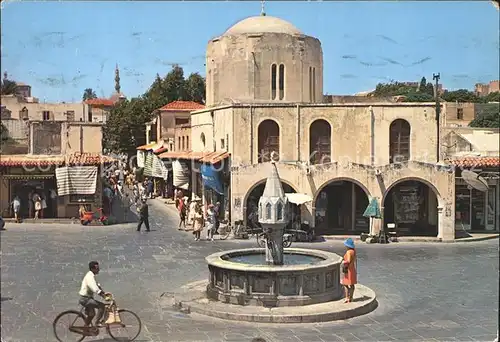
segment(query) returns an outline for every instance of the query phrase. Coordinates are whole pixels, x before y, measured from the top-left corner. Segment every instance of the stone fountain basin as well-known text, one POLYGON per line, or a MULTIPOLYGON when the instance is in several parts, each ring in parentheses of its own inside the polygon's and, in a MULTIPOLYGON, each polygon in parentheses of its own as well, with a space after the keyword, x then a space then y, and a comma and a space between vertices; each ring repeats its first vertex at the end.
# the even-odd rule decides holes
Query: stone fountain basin
POLYGON ((305 256, 306 263, 283 265, 248 264, 233 261, 248 256, 264 254, 266 249, 260 248, 251 248, 226 251, 213 254, 206 257, 210 273, 207 288, 207 298, 229 304, 274 307, 301 306, 322 303, 336 300, 342 297, 343 293, 340 283, 340 267, 342 259, 339 255, 325 251, 293 248, 285 249, 284 254, 285 263, 288 256, 305 256), (315 259, 311 264, 311 259, 315 259))

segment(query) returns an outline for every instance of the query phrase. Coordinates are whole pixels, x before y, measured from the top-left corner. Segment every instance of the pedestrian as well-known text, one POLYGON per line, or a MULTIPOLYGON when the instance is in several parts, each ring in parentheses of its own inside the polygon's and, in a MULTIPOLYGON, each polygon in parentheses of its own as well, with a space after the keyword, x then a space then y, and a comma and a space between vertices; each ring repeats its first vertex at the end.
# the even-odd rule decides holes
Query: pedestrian
POLYGON ((42 194, 41 197, 41 204, 40 217, 43 218, 44 218, 44 212, 47 207, 47 205, 46 198, 44 194, 42 194))
POLYGON ((216 202, 216 204, 214 208, 214 232, 217 233, 218 233, 218 229, 220 225, 220 202, 216 202))
POLYGON ((20 197, 16 195, 12 203, 14 214, 16 224, 17 223, 19 223, 19 215, 21 203, 20 197))
POLYGON ((214 237, 213 239, 215 228, 215 213, 214 206, 215 205, 211 204, 208 207, 207 212, 207 216, 206 220, 207 224, 207 240, 209 240, 214 241, 214 237))
POLYGON ((139 213, 139 222, 137 227, 137 231, 140 231, 143 223, 144 223, 147 232, 151 231, 150 230, 149 220, 149 216, 147 200, 146 198, 143 198, 141 204, 138 209, 139 213))
POLYGON ((178 230, 182 230, 181 225, 185 226, 184 227, 184 230, 186 230, 186 204, 184 199, 179 199, 178 205, 177 209, 178 209, 180 221, 179 222, 178 230))
POLYGON ((195 202, 195 207, 194 211, 195 211, 193 222, 193 233, 195 237, 195 241, 199 241, 200 239, 201 233, 203 229, 204 225, 204 221, 203 212, 199 202, 195 202))
POLYGON ((34 215, 34 219, 38 219, 39 218, 39 214, 42 208, 41 199, 40 195, 34 191, 32 199, 34 204, 35 213, 34 215))
POLYGON ((193 226, 194 224, 194 217, 196 213, 196 209, 197 203, 196 198, 192 200, 189 205, 189 209, 187 217, 187 224, 193 226))
POLYGON ((345 299, 344 303, 349 303, 353 301, 353 297, 355 288, 355 284, 357 284, 357 259, 355 247, 354 242, 351 237, 344 241, 344 244, 347 249, 342 262, 342 267, 343 275, 342 284, 345 290, 345 299))
POLYGON ((154 198, 154 184, 152 180, 153 179, 149 179, 147 183, 147 187, 148 197, 150 198, 154 198))

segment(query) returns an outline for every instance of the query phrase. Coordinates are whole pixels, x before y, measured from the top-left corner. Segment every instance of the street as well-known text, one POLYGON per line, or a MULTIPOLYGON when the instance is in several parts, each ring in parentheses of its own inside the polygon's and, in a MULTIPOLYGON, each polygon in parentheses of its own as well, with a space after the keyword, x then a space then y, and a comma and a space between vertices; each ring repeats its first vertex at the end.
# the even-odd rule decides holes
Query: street
MULTIPOLYGON (((8 224, 1 234, 1 333, 4 341, 53 341, 52 322, 57 314, 68 309, 78 309, 78 289, 91 259, 101 263, 101 271, 97 278, 106 291, 113 292, 120 307, 134 310, 142 319, 143 329, 138 341, 249 341, 256 336, 272 341, 492 341, 497 337, 498 321, 498 240, 478 242, 441 244, 435 243, 394 243, 387 245, 370 245, 358 243, 359 281, 376 292, 380 306, 373 313, 346 321, 320 324, 265 325, 218 320, 200 316, 182 314, 168 305, 167 297, 177 292, 187 283, 207 278, 208 271, 204 259, 209 254, 224 250, 256 246, 256 240, 194 241, 192 234, 177 230, 177 219, 172 209, 163 208, 161 201, 153 200, 150 205, 152 232, 136 232, 134 223, 111 226, 85 227, 79 225, 37 224, 8 224)), ((295 247, 324 249, 343 255, 344 248, 340 240, 311 243, 294 243, 295 247)), ((102 334, 91 341, 111 341, 102 329, 102 334)))

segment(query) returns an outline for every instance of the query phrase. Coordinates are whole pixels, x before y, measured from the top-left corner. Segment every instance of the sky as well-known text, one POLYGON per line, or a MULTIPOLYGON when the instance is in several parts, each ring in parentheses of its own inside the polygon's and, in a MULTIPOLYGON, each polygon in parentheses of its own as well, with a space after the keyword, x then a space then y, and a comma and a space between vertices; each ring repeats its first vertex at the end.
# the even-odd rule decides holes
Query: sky
MULTIPOLYGON (((114 90, 114 70, 117 63, 121 72, 121 91, 130 98, 144 93, 153 81, 156 74, 165 75, 175 63, 182 66, 186 76, 193 72, 205 75, 205 49, 209 40, 221 34, 238 21, 260 13, 261 5, 259 1, 201 1, 197 2, 169 1, 148 2, 144 1, 27 2, 29 1, 2 1, 1 24, 1 73, 7 72, 10 79, 32 85, 32 95, 46 102, 80 102, 85 88, 93 88, 99 97, 109 97, 114 90)), ((430 81, 433 73, 440 73, 443 86, 448 89, 473 88, 475 83, 499 79, 499 11, 488 1, 441 2, 423 1, 398 1, 394 2, 360 1, 343 2, 339 1, 266 1, 265 8, 267 15, 279 17, 290 22, 306 34, 320 39, 323 48, 324 72, 324 93, 343 95, 374 89, 377 83, 393 81, 419 81, 423 75, 430 81)))

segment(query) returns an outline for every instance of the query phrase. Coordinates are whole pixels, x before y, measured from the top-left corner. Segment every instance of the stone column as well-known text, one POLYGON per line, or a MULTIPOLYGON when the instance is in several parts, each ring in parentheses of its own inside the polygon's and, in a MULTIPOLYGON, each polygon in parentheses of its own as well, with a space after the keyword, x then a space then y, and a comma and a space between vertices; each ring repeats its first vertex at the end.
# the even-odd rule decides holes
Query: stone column
POLYGON ((283 239, 284 227, 268 227, 264 226, 264 230, 267 234, 268 239, 266 241, 266 245, 265 249, 266 255, 266 262, 270 264, 277 265, 283 265, 283 239))
POLYGON ((454 210, 451 206, 451 204, 446 204, 446 205, 438 207, 438 237, 444 241, 451 241, 455 239, 455 229, 454 210))

